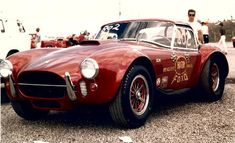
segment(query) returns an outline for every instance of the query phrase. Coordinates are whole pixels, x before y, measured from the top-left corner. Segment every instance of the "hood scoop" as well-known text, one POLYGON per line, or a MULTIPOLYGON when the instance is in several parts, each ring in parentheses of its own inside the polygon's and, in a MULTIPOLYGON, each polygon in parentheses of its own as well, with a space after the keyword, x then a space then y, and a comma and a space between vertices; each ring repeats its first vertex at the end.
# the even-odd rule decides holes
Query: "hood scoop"
POLYGON ((88 45, 100 45, 100 42, 96 40, 84 40, 86 41, 82 41, 78 44, 81 45, 85 46, 88 45))

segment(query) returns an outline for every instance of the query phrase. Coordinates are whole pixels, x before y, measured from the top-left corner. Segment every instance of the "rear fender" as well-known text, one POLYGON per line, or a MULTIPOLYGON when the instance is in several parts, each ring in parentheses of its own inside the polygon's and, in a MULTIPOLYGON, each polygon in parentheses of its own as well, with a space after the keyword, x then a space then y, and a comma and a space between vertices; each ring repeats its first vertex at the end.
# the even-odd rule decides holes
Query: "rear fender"
MULTIPOLYGON (((229 67, 228 62, 226 56, 222 53, 217 51, 207 56, 203 56, 203 58, 201 60, 201 66, 199 72, 200 70, 199 74, 200 73, 199 75, 201 75, 202 73, 202 71, 207 61, 211 59, 209 58, 215 58, 216 56, 219 60, 220 58, 220 66, 221 66, 223 70, 222 70, 223 72, 222 73, 224 77, 227 77, 229 72, 229 67)), ((199 76, 197 76, 199 77, 201 76, 199 76)))

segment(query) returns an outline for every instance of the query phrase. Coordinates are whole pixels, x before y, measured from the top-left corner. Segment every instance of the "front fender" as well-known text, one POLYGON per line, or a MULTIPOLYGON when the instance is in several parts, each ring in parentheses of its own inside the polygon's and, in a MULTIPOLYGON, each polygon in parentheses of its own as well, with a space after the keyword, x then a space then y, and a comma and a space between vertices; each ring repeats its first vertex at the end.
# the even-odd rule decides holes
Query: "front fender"
POLYGON ((106 103, 112 100, 115 96, 118 91, 121 84, 123 78, 129 67, 133 62, 133 61, 139 57, 144 56, 143 54, 136 50, 135 50, 127 48, 125 49, 115 49, 111 51, 107 51, 101 54, 97 54, 92 57, 93 58, 98 62, 99 68, 100 68, 99 73, 95 80, 95 81, 98 85, 98 90, 90 97, 96 97, 92 99, 87 99, 88 102, 102 103, 106 103))

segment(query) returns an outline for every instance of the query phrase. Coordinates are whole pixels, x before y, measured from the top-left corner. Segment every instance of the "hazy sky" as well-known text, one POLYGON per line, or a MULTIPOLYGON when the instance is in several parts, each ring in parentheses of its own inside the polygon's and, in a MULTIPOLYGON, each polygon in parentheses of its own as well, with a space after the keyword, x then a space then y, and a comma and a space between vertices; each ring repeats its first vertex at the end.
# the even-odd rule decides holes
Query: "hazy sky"
POLYGON ((86 29, 89 31, 94 32, 98 30, 102 24, 113 21, 125 19, 144 18, 162 18, 186 21, 187 19, 187 10, 191 8, 195 9, 197 11, 196 18, 202 20, 208 20, 213 22, 218 20, 231 19, 231 15, 235 20, 235 0, 223 0, 221 1, 215 0, 149 0, 0 0, 0 15, 5 15, 5 17, 15 17, 21 19, 25 23, 27 30, 33 33, 36 27, 40 27, 43 34, 44 33, 50 34, 73 33, 78 34, 82 30, 86 29), (121 16, 119 16, 119 11, 121 11, 121 16))

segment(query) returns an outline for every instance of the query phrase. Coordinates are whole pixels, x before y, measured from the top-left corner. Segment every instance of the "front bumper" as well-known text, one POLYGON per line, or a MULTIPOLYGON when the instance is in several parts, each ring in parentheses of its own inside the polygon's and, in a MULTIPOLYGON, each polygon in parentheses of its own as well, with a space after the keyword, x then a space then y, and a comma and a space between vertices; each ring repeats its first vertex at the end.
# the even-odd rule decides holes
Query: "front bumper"
POLYGON ((17 86, 13 81, 12 76, 9 76, 6 80, 6 86, 8 93, 8 94, 12 100, 27 100, 31 102, 34 108, 42 109, 46 109, 50 110, 51 109, 60 110, 69 109, 73 107, 74 107, 73 103, 77 103, 79 102, 74 102, 78 100, 78 99, 75 93, 76 92, 75 88, 76 89, 71 80, 70 74, 67 71, 65 74, 65 85, 55 85, 43 84, 23 83, 17 83, 17 86), (17 88, 21 86, 34 89, 34 87, 41 87, 38 89, 47 88, 47 89, 54 88, 64 88, 66 92, 63 97, 45 97, 29 96, 26 94, 24 94, 25 91, 22 92, 22 91, 17 88), (18 93, 22 95, 20 97, 17 95, 18 93))

